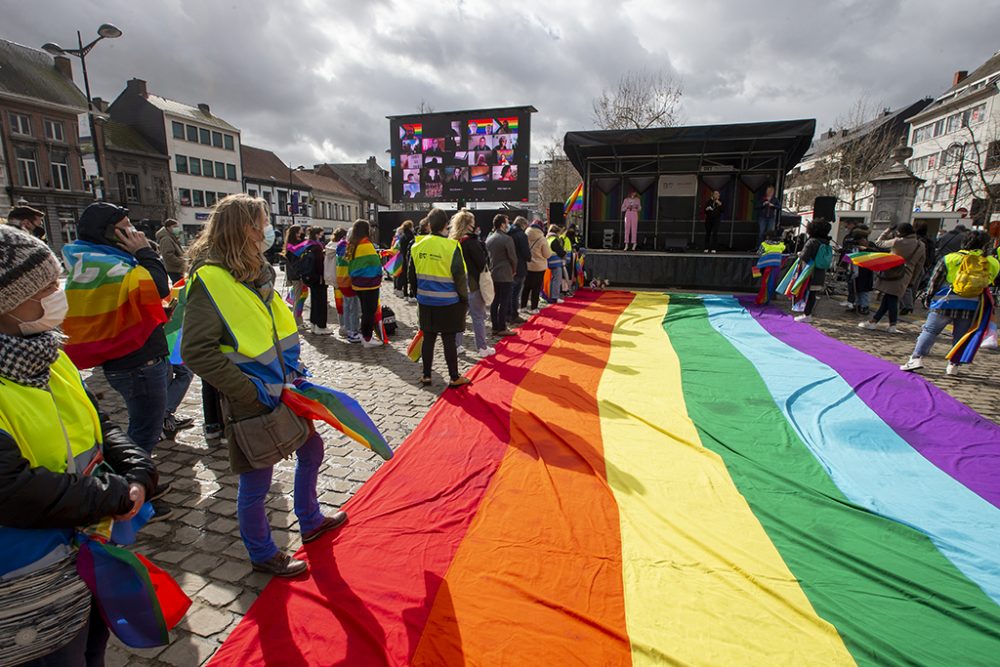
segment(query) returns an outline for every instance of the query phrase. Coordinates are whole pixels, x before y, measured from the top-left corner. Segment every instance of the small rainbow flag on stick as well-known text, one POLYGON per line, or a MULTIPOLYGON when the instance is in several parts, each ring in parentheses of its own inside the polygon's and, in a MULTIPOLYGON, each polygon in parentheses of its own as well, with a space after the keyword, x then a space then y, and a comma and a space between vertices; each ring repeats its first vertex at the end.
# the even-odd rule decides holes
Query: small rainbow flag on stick
POLYGON ((574 190, 564 204, 564 213, 567 214, 574 211, 579 211, 583 209, 583 183, 581 182, 574 190))
POLYGON ((876 272, 884 271, 904 264, 905 260, 902 256, 885 252, 861 251, 848 254, 852 263, 860 267, 876 272))
POLYGON ((384 270, 387 275, 393 278, 399 277, 402 273, 403 268, 402 263, 402 254, 397 252, 384 264, 384 270))
POLYGON ((339 391, 300 378, 284 388, 281 399, 292 411, 303 418, 324 421, 349 437, 372 450, 385 460, 392 459, 393 453, 385 439, 366 412, 355 399, 339 391))
POLYGON ((422 355, 422 348, 423 334, 422 330, 418 330, 414 337, 409 344, 407 348, 407 356, 414 362, 419 362, 422 355))

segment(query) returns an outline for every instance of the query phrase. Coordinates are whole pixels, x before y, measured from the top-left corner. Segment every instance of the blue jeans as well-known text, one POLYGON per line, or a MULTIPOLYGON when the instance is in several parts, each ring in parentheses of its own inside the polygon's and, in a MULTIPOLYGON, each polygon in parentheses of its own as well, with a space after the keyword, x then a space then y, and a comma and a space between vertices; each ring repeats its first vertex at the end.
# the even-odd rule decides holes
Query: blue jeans
POLYGON ((168 376, 167 397, 165 411, 165 416, 170 416, 174 414, 186 394, 193 378, 192 372, 185 365, 171 365, 171 372, 168 376))
POLYGON ((776 220, 773 218, 768 219, 761 215, 758 219, 758 233, 757 244, 762 243, 765 238, 767 233, 775 227, 776 220))
POLYGON ((855 303, 858 308, 864 309, 870 307, 870 300, 871 294, 870 290, 865 292, 856 292, 856 301, 855 303))
POLYGON ((968 331, 972 323, 973 311, 969 311, 970 318, 954 318, 945 316, 936 310, 930 310, 927 319, 918 338, 913 352, 911 356, 915 358, 926 356, 930 351, 935 342, 938 335, 946 328, 949 323, 953 325, 953 344, 959 341, 968 331))
POLYGON ((562 277, 563 269, 562 267, 552 268, 552 275, 550 285, 550 301, 553 303, 559 299, 561 294, 562 277))
MULTIPOLYGON (((483 349, 488 347, 485 322, 486 320, 486 306, 481 293, 478 289, 477 291, 469 292, 468 308, 472 323, 476 349, 483 349)), ((463 343, 464 331, 456 334, 456 344, 460 347, 463 343)))
MULTIPOLYGON (((267 467, 240 474, 238 489, 237 508, 240 534, 252 562, 264 562, 277 555, 278 549, 272 538, 270 527, 266 514, 265 503, 271 484, 273 467, 267 467)), ((293 505, 302 533, 317 528, 324 519, 317 497, 317 481, 319 469, 322 463, 324 450, 323 439, 314 431, 296 452, 297 460, 294 483, 293 505)))
POLYGON ((360 320, 361 314, 360 305, 360 301, 356 295, 351 297, 344 297, 343 302, 343 314, 342 325, 345 329, 348 335, 353 334, 359 334, 360 330, 360 320))
POLYGON ((517 277, 515 276, 512 286, 512 291, 508 316, 508 321, 509 321, 518 316, 519 310, 521 293, 524 285, 526 276, 517 277))
POLYGON ((172 366, 167 359, 162 358, 155 363, 127 370, 104 372, 107 381, 124 399, 129 416, 128 435, 134 442, 151 454, 154 447, 161 439, 168 397, 167 387, 172 376, 172 366))

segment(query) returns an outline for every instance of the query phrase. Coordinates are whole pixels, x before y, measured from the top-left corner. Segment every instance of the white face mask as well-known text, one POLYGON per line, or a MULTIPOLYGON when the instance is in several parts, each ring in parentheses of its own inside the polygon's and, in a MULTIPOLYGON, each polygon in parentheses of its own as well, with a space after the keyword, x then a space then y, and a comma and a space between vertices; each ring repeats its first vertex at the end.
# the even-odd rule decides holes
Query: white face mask
POLYGON ((263 231, 263 238, 260 244, 260 249, 262 253, 267 251, 273 246, 276 237, 276 233, 272 225, 267 225, 263 231))
POLYGON ((21 321, 18 327, 24 336, 41 333, 55 329, 64 321, 68 311, 68 304, 65 292, 58 290, 38 300, 44 312, 39 319, 27 322, 21 321))

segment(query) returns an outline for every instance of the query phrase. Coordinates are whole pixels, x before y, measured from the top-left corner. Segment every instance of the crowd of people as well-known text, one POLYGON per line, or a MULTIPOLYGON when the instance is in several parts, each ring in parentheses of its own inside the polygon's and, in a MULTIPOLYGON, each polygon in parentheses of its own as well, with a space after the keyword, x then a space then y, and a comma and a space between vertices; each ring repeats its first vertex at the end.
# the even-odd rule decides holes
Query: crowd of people
MULTIPOLYGON (((305 544, 341 526, 349 519, 343 511, 325 515, 317 498, 317 478, 324 454, 323 440, 309 421, 293 413, 282 401, 283 388, 303 377, 299 332, 329 336, 328 313, 337 312, 339 336, 347 343, 376 348, 384 344, 378 326, 384 266, 365 219, 335 231, 328 243, 323 228, 290 227, 284 239, 284 280, 264 255, 277 243, 266 200, 237 193, 218 201, 202 234, 185 251, 176 221, 168 220, 152 242, 132 225, 126 209, 102 201, 88 206, 77 224, 79 238, 64 247, 62 263, 43 240, 43 212, 29 207, 14 208, 0 232, 0 526, 0 664, 101 664, 109 632, 91 591, 77 572, 74 546, 107 520, 130 523, 144 506, 151 505, 153 522, 170 517, 170 481, 158 473, 158 462, 170 456, 156 447, 195 421, 175 414, 195 374, 201 378, 206 441, 227 445, 231 470, 239 476, 235 517, 253 570, 287 578, 303 573, 309 565, 279 549, 272 538, 265 505, 275 462, 294 452, 296 460, 293 506, 305 544), (108 418, 84 381, 81 369, 99 369, 125 403, 129 422, 123 431, 108 418), (172 314, 180 314, 183 335, 177 337, 172 314), (334 286, 336 309, 328 308, 328 286, 334 286), (307 323, 303 316, 306 291, 311 305, 307 323)), ((498 214, 484 243, 472 213, 464 209, 451 216, 433 207, 417 225, 408 220, 398 229, 394 244, 403 268, 393 280, 397 295, 416 307, 423 339, 421 384, 430 385, 435 342, 441 338, 451 389, 470 383, 457 370, 467 318, 471 318, 475 354, 482 359, 496 353, 486 329, 487 313, 493 340, 517 334, 512 328, 538 309, 544 274, 552 270, 547 300, 556 304, 571 286, 575 231, 498 214)))

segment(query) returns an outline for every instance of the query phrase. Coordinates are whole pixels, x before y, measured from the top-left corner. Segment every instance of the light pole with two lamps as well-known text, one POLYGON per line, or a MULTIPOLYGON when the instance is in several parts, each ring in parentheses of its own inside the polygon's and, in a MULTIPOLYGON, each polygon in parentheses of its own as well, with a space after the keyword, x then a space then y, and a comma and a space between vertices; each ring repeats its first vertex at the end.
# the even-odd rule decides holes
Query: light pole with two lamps
MULTIPOLYGON (((104 182, 99 143, 96 134, 94 116, 94 108, 90 90, 88 72, 85 57, 101 39, 113 39, 122 36, 122 31, 114 25, 105 23, 98 30, 98 37, 86 45, 83 44, 81 32, 77 30, 78 42, 78 49, 65 49, 54 43, 48 42, 41 48, 52 55, 70 55, 78 57, 81 62, 88 108, 88 119, 97 167, 97 182, 100 186, 102 198, 104 193, 103 188, 104 182)), ((95 198, 97 194, 95 190, 95 198)))

